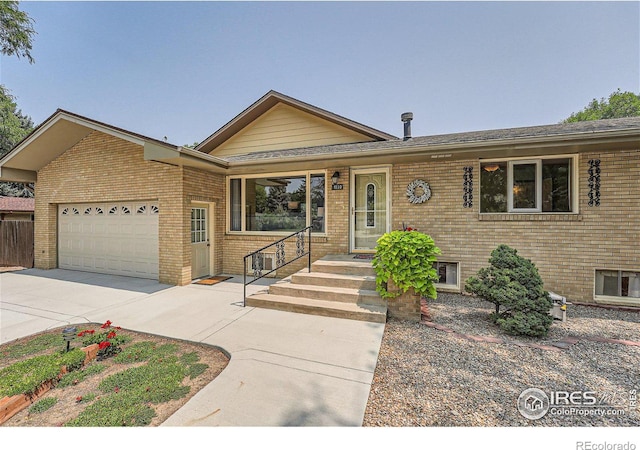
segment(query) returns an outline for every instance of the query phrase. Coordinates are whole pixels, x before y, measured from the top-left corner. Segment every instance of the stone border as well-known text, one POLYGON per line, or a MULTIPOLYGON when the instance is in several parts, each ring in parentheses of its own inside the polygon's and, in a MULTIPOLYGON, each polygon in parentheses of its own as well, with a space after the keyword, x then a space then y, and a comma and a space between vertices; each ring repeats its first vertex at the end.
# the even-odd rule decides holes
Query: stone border
MULTIPOLYGON (((60 380, 67 372, 66 366, 62 366, 59 374, 56 378, 44 382, 33 394, 19 394, 9 397, 0 398, 0 425, 2 424, 21 411, 32 404, 48 391, 55 386, 56 382, 60 380)), ((99 348, 99 344, 94 344, 80 349, 85 352, 86 356, 82 366, 86 365, 96 358, 99 348)))

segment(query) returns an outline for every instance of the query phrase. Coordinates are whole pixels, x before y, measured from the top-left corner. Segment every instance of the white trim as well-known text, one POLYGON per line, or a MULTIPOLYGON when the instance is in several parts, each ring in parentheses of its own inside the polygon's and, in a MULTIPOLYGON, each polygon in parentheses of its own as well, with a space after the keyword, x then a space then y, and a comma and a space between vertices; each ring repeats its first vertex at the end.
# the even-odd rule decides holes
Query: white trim
POLYGON ((434 267, 437 263, 448 264, 456 264, 456 283, 455 285, 443 283, 433 283, 437 291, 448 292, 461 292, 461 271, 460 267, 461 265, 459 261, 453 261, 447 260, 441 261, 439 260, 434 263, 434 267))
POLYGON ((536 159, 532 160, 527 160, 509 161, 507 167, 507 210, 511 213, 540 213, 542 210, 542 187, 541 178, 542 172, 540 159, 536 159), (515 166, 524 165, 530 165, 535 163, 535 177, 534 181, 536 190, 535 195, 536 208, 515 208, 513 195, 514 183, 513 171, 515 166))
POLYGON ((580 162, 580 154, 569 154, 547 155, 533 158, 529 157, 509 158, 493 158, 479 159, 479 178, 478 182, 479 198, 480 198, 478 208, 479 214, 486 215, 509 214, 536 214, 565 215, 575 215, 579 214, 579 200, 580 196, 578 171, 580 162), (571 210, 567 212, 562 212, 542 211, 542 183, 538 182, 542 179, 542 162, 551 159, 570 159, 569 185, 570 185, 569 199, 571 210), (482 165, 493 162, 498 163, 507 162, 507 210, 502 212, 482 212, 480 208, 482 195, 481 189, 482 165), (536 198, 537 208, 533 209, 513 209, 513 175, 512 168, 514 164, 536 163, 536 198))
POLYGON ((640 297, 623 296, 601 295, 596 294, 596 284, 597 272, 601 271, 612 272, 617 272, 619 277, 619 273, 626 272, 631 272, 635 273, 640 274, 640 269, 627 269, 617 268, 613 269, 601 268, 594 268, 593 273, 593 299, 602 301, 605 300, 608 302, 614 302, 619 304, 623 304, 631 306, 640 306, 640 297))
POLYGON ((209 275, 213 275, 218 271, 215 262, 216 247, 215 244, 215 221, 216 217, 215 212, 216 206, 216 202, 211 202, 191 201, 191 208, 204 208, 207 212, 207 228, 206 232, 207 236, 207 242, 209 246, 209 275))

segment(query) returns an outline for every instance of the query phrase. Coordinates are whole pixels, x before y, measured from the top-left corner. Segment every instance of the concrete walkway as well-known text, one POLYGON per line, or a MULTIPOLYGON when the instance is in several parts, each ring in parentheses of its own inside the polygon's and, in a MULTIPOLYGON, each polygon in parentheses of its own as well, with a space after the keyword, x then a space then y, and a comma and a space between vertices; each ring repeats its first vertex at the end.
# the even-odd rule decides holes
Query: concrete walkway
MULTIPOLYGON (((222 373, 165 422, 162 426, 361 426, 385 325, 380 324, 291 313, 242 306, 242 281, 240 276, 213 286, 193 285, 181 287, 163 285, 154 281, 55 269, 47 271, 31 269, 0 274, 0 344, 38 332, 68 324, 111 321, 122 328, 215 345, 223 348, 232 355, 230 363, 222 373)), ((248 294, 261 290, 272 281, 247 287, 248 294)))

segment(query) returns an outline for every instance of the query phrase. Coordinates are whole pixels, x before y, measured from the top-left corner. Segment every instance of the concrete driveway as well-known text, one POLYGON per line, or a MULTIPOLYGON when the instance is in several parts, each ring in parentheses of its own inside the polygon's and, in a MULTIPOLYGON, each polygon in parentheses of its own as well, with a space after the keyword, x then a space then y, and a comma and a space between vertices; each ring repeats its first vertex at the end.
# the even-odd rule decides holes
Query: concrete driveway
MULTIPOLYGON (((242 306, 242 279, 238 276, 213 286, 191 285, 180 287, 164 285, 148 280, 55 269, 46 271, 30 269, 0 274, 0 344, 48 329, 75 323, 111 321, 123 328, 220 346, 232 355, 230 363, 222 373, 165 422, 162 426, 361 426, 385 325, 276 311, 242 306)), ((263 289, 268 282, 247 287, 248 294, 263 289)))

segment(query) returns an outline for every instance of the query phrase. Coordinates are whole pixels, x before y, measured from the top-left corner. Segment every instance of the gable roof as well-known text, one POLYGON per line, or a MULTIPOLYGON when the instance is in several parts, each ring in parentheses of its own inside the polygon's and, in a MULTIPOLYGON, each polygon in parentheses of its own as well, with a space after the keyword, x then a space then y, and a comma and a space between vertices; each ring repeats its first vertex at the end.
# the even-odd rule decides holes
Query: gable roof
POLYGON ((19 143, 7 154, 0 161, 0 181, 36 182, 38 171, 93 132, 98 131, 143 146, 145 154, 145 159, 154 160, 180 165, 194 165, 200 167, 212 167, 218 165, 224 166, 224 162, 216 158, 137 133, 133 132, 70 112, 58 109, 19 143))
POLYGON ((33 212, 35 208, 35 198, 13 197, 0 197, 0 212, 33 212))
POLYGON ((392 135, 351 120, 333 113, 272 90, 266 94, 230 121, 207 138, 196 147, 198 151, 209 153, 236 134, 255 120, 279 103, 285 104, 302 111, 340 126, 364 135, 375 141, 381 141, 398 138, 392 135))

